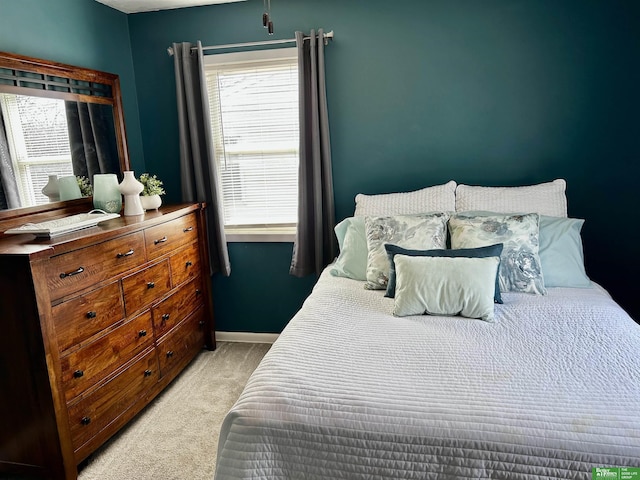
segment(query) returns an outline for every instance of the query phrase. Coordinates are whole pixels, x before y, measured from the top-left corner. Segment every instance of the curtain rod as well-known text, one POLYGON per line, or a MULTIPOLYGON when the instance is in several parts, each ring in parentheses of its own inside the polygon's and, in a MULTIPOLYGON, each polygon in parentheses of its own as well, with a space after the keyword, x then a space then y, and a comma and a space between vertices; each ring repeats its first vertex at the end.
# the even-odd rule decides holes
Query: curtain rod
MULTIPOLYGON (((222 45, 210 46, 202 47, 202 50, 211 50, 224 49, 239 48, 253 46, 259 46, 281 44, 297 42, 295 38, 291 39, 287 39, 266 41, 251 42, 230 44, 222 45)), ((329 43, 327 42, 335 36, 333 30, 328 32, 323 35, 325 44, 326 45, 329 43)), ((169 56, 173 56, 174 52, 172 46, 167 49, 169 56)), ((302 39, 307 40, 312 37, 306 36, 302 39)), ((192 47, 192 51, 198 48, 196 47, 192 47)))

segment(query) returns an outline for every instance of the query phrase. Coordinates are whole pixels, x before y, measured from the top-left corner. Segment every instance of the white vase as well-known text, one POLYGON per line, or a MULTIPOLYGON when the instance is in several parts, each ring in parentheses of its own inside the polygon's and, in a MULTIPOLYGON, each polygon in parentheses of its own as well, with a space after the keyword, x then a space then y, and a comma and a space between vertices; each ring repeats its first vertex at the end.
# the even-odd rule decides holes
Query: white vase
POLYGON ((140 194, 144 188, 143 184, 136 179, 133 171, 125 171, 123 180, 119 185, 119 191, 124 197, 124 216, 130 216, 143 215, 144 211, 140 199, 140 194))
POLYGON ((149 196, 142 195, 140 198, 143 207, 145 211, 148 210, 156 210, 162 205, 162 200, 160 195, 147 195, 149 196))
POLYGON ((58 174, 48 175, 48 182, 41 191, 43 195, 47 196, 49 198, 49 202, 56 202, 60 200, 60 194, 58 182, 58 174))

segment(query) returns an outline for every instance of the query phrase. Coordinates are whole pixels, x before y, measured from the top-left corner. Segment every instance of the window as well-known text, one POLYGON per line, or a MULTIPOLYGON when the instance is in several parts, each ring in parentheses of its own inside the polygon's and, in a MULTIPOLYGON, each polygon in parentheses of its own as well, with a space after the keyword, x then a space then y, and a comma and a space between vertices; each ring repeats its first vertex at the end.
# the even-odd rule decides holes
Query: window
POLYGON ((295 47, 283 49, 211 55, 204 58, 215 155, 220 175, 225 230, 232 240, 239 240, 238 235, 275 234, 284 233, 286 237, 279 240, 292 240, 297 221, 299 144, 297 55, 295 47))
POLYGON ((50 200, 40 192, 48 181, 48 176, 54 174, 61 176, 73 174, 72 163, 64 101, 56 99, 1 93, 0 98, 0 105, 5 126, 20 198, 22 205, 38 205, 45 204, 50 200))

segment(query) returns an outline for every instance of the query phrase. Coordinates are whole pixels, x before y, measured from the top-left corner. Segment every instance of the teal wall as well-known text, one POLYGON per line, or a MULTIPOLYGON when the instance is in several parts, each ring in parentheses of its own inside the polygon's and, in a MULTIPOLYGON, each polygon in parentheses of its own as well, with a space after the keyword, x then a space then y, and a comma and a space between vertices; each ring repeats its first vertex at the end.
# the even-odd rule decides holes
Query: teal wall
POLYGON ((134 72, 129 35, 128 19, 127 15, 91 0, 0 0, 0 50, 118 74, 120 78, 128 143, 132 168, 139 170, 144 169, 144 161, 134 72))
MULTIPOLYGON (((322 27, 335 30, 336 38, 327 48, 326 61, 337 220, 353 213, 355 195, 415 189, 448 181, 488 185, 523 185, 562 177, 568 180, 569 215, 586 219, 583 234, 588 275, 605 287, 636 319, 640 319, 640 300, 634 274, 640 268, 635 240, 640 234, 634 212, 640 204, 637 183, 640 178, 640 32, 640 2, 633 0, 352 0, 272 0, 276 38, 291 38, 294 31, 322 27)), ((178 143, 173 62, 165 50, 174 42, 201 40, 206 45, 269 39, 260 23, 262 0, 212 6, 126 15, 88 0, 0 0, 0 49, 116 72, 121 75, 130 148, 134 169, 152 171, 165 180, 169 201, 179 201, 178 143)), ((214 276, 213 285, 218 330, 279 332, 310 292, 315 279, 288 276, 292 245, 261 244, 230 244, 232 277, 214 276)))
MULTIPOLYGON (((640 266, 635 239, 640 229, 632 214, 640 205, 636 184, 640 178, 640 63, 640 2, 589 0, 407 0, 392 2, 380 0, 273 0, 272 8, 277 38, 291 38, 294 31, 321 27, 335 30, 335 40, 326 48, 327 77, 337 219, 351 215, 357 192, 375 193, 415 189, 453 179, 461 183, 492 185, 522 185, 566 177, 570 215, 587 219, 583 232, 588 274, 604 286, 639 320, 640 302, 634 275, 640 266)), ((178 156, 172 59, 165 52, 172 42, 201 40, 206 45, 263 40, 268 38, 259 22, 263 1, 251 0, 241 3, 130 15, 129 20, 147 167, 172 180, 168 189, 178 192, 178 156)), ((220 330, 279 331, 309 292, 313 279, 293 279, 287 274, 291 245, 230 245, 232 277, 214 279, 217 321, 220 330)))

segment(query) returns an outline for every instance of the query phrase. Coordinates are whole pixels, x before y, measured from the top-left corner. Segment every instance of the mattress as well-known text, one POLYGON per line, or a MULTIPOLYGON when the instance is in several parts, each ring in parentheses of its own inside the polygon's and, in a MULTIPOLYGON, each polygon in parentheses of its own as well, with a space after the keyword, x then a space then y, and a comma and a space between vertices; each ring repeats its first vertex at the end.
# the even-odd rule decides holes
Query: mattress
POLYGON ((458 317, 418 316, 399 318, 392 316, 394 299, 385 298, 383 291, 364 290, 362 282, 330 276, 326 269, 308 298, 250 378, 240 398, 227 415, 221 428, 216 475, 217 480, 248 478, 275 479, 581 478, 592 479, 592 468, 605 466, 640 467, 640 327, 597 285, 585 289, 550 288, 547 296, 504 292, 504 305, 496 305, 496 323, 458 317))

